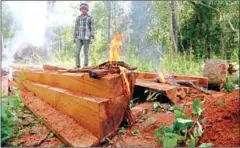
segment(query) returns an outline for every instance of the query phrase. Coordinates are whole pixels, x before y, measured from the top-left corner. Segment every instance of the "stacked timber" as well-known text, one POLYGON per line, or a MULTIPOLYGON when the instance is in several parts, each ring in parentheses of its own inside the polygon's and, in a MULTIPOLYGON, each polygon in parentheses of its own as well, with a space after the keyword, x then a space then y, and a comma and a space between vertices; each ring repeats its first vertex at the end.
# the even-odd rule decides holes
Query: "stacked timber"
MULTIPOLYGON (((19 71, 14 71, 16 81, 18 77, 24 78, 21 82, 17 82, 22 84, 23 88, 32 93, 42 101, 46 103, 63 114, 68 116, 78 123, 83 129, 88 131, 96 137, 98 142, 115 133, 118 129, 127 111, 131 97, 132 96, 126 96, 124 92, 123 80, 121 75, 117 73, 113 74, 109 74, 104 76, 100 79, 96 79, 89 77, 89 73, 80 73, 60 72, 53 70, 54 71, 48 70, 46 71, 42 70, 33 71, 35 70, 19 71)), ((89 143, 85 145, 80 144, 77 146, 96 146, 96 139, 93 143, 89 143)), ((130 77, 130 86, 133 86, 135 81, 133 74, 130 77)), ((30 110, 37 112, 41 109, 35 110, 30 106, 30 110)), ((65 144, 69 146, 74 146, 67 141, 65 144)), ((130 89, 133 91, 133 88, 130 89)))

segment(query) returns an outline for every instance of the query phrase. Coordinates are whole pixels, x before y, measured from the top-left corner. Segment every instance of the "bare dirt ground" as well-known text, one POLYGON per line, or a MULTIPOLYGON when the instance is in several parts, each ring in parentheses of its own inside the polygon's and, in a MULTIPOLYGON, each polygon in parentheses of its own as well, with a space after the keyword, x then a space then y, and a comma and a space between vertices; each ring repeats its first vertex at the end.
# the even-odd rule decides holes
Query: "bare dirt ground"
MULTIPOLYGON (((212 91, 212 95, 208 95, 191 88, 189 96, 176 106, 181 106, 181 104, 189 105, 189 108, 185 110, 186 114, 190 111, 192 102, 195 99, 200 98, 204 102, 202 106, 204 109, 203 115, 206 122, 203 127, 204 128, 204 132, 203 136, 200 140, 199 144, 207 142, 212 143, 215 147, 232 146, 236 147, 240 145, 239 138, 239 93, 239 89, 229 94, 224 93, 220 92, 216 92, 212 91)), ((151 112, 143 116, 143 121, 139 121, 129 129, 126 129, 123 135, 118 135, 112 138, 110 145, 119 147, 120 146, 127 146, 129 147, 134 146, 153 147, 157 147, 162 146, 157 138, 154 134, 154 131, 161 125, 169 125, 173 122, 174 118, 174 114, 170 112, 162 113, 157 113, 151 112), (133 134, 133 131, 135 131, 138 130, 140 134, 133 134)))

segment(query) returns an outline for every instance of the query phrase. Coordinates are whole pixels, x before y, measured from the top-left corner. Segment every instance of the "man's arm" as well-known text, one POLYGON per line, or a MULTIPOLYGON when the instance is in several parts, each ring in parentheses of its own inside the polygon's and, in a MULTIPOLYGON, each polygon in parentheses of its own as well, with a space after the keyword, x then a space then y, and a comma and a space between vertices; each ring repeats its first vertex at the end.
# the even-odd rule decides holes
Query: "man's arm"
POLYGON ((78 18, 77 16, 75 23, 75 25, 73 35, 73 41, 75 42, 76 37, 77 39, 78 31, 78 18))
POLYGON ((91 17, 91 21, 90 30, 90 38, 93 39, 94 39, 94 21, 93 17, 91 17))

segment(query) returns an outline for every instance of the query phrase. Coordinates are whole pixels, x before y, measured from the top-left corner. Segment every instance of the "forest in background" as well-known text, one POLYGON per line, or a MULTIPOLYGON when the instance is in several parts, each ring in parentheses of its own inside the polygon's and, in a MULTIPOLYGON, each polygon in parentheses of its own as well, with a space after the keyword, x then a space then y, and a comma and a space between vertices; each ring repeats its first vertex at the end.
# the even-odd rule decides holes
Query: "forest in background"
MULTIPOLYGON (((133 1, 128 3, 120 1, 92 1, 86 2, 90 5, 91 13, 95 21, 95 39, 90 48, 90 65, 99 64, 108 59, 108 45, 115 34, 120 32, 124 34, 123 43, 121 50, 121 59, 132 65, 138 66, 138 71, 154 71, 157 69, 166 72, 171 72, 183 74, 190 74, 201 75, 205 59, 211 58, 224 59, 234 63, 238 63, 239 35, 239 1, 234 1, 230 0, 226 1, 208 0, 194 1, 191 0, 187 1, 133 1), (125 9, 128 4, 128 10, 125 9)), ((44 39, 44 44, 36 48, 35 53, 30 55, 26 58, 21 58, 19 62, 24 63, 41 64, 45 62, 71 67, 75 67, 75 45, 72 38, 73 28, 75 20, 73 19, 68 25, 54 24, 48 23, 45 28, 44 39)), ((17 31, 21 29, 21 25, 11 11, 7 2, 2 2, 2 29, 4 41, 11 41, 17 31)), ((46 6, 47 15, 45 20, 51 23, 51 16, 54 15, 54 10, 61 1, 47 1, 46 6)), ((79 13, 79 5, 69 5, 74 12, 75 18, 79 13)), ((12 51, 21 52, 18 50, 12 49, 12 51)), ((22 56, 27 55, 25 52, 22 56)))

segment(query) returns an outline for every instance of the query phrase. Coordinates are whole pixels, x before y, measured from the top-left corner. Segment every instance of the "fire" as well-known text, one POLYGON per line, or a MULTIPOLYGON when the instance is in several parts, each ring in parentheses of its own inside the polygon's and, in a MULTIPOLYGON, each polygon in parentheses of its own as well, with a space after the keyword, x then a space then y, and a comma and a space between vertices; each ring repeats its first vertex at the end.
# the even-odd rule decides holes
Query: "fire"
POLYGON ((119 66, 120 70, 120 74, 122 75, 123 79, 123 85, 125 92, 127 95, 128 96, 130 96, 130 90, 131 92, 130 87, 130 85, 129 80, 127 75, 128 71, 126 68, 119 66))
POLYGON ((119 52, 120 54, 120 48, 122 44, 121 39, 123 38, 123 34, 121 33, 117 34, 116 34, 111 42, 109 46, 110 46, 109 60, 110 62, 115 61, 120 61, 120 57, 119 52))
POLYGON ((162 72, 158 72, 159 80, 161 83, 167 83, 167 81, 164 76, 162 72))
POLYGON ((177 82, 175 78, 174 79, 173 74, 167 75, 166 78, 162 72, 158 72, 158 75, 160 83, 162 83, 172 85, 178 87, 180 86, 177 82))
MULTIPOLYGON (((120 61, 120 48, 122 44, 121 39, 123 38, 123 34, 121 33, 114 35, 113 39, 110 44, 109 46, 110 50, 109 57, 109 62, 112 64, 114 64, 114 61, 120 61)), ((119 65, 120 73, 122 76, 124 90, 127 96, 130 96, 130 86, 129 79, 127 73, 128 75, 128 70, 125 68, 120 66, 119 65)))

